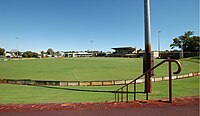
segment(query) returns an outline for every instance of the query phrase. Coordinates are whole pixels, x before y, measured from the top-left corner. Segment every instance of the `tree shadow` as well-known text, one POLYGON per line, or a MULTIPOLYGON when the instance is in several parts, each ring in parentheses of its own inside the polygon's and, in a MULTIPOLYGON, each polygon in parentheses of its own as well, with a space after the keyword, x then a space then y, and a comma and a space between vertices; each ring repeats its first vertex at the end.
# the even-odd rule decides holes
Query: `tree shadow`
MULTIPOLYGON (((111 91, 107 90, 109 91, 101 90, 96 90, 82 89, 68 88, 64 88, 52 86, 37 86, 40 87, 52 89, 62 90, 71 91, 75 91, 88 92, 95 92, 108 93, 127 93, 127 92, 124 92, 126 91, 122 92, 111 91)), ((143 92, 136 92, 137 93, 145 93, 143 92)), ((134 92, 128 92, 129 93, 132 93, 133 95, 134 92)))

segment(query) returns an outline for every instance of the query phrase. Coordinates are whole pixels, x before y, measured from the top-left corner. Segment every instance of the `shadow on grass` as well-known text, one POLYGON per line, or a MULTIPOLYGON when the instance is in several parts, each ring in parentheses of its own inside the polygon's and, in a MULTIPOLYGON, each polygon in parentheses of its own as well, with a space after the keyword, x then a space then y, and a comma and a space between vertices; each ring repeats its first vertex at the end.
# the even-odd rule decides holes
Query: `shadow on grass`
MULTIPOLYGON (((75 91, 88 92, 96 92, 109 93, 114 93, 117 91, 112 91, 98 90, 93 90, 81 89, 67 88, 54 87, 50 86, 36 86, 39 87, 47 88, 51 89, 64 90, 71 91, 75 91)), ((133 95, 134 92, 128 92, 128 93, 132 93, 133 95)), ((137 93, 145 93, 143 92, 136 92, 137 93)), ((123 93, 127 93, 127 92, 124 91, 123 93)), ((121 93, 123 92, 118 92, 121 93)))
POLYGON ((191 59, 195 59, 200 60, 200 57, 198 56, 194 56, 196 57, 191 57, 191 59))

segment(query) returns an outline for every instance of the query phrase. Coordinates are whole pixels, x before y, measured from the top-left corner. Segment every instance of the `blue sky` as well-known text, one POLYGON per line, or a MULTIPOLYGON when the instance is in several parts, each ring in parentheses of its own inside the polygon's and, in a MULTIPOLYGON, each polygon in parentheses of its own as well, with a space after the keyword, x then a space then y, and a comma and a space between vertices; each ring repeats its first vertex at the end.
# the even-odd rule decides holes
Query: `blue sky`
MULTIPOLYGON (((117 47, 130 46, 144 49, 144 15, 143 0, 0 0, 0 46, 8 50, 16 49, 17 45, 16 37, 19 37, 19 51, 25 51, 29 50, 34 51, 45 51, 49 48, 53 48, 54 51, 87 50, 92 50, 111 51, 111 47, 117 47), (91 42, 92 39, 95 42, 91 42)), ((152 50, 158 50, 157 42, 158 36, 158 31, 161 30, 160 36, 161 42, 161 50, 170 50, 169 46, 172 42, 172 39, 181 35, 188 31, 194 31, 195 35, 199 35, 199 0, 151 0, 151 35, 152 50)))

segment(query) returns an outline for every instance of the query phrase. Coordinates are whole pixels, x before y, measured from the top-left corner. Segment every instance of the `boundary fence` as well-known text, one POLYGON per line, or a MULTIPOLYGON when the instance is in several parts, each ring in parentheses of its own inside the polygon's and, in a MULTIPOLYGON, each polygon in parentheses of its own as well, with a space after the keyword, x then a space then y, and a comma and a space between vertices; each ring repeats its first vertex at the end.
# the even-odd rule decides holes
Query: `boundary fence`
MULTIPOLYGON (((53 81, 37 80, 23 79, 19 80, 11 79, 0 79, 0 83, 11 84, 25 85, 42 86, 107 86, 120 85, 124 85, 129 83, 133 80, 111 80, 95 81, 53 81)), ((181 75, 177 75, 173 76, 172 77, 173 80, 178 79, 188 78, 189 77, 200 76, 200 72, 194 72, 185 74, 181 75)), ((169 80, 169 77, 153 77, 151 78, 152 82, 156 82, 169 80)), ((144 83, 145 80, 143 79, 138 79, 136 82, 136 84, 144 83)))

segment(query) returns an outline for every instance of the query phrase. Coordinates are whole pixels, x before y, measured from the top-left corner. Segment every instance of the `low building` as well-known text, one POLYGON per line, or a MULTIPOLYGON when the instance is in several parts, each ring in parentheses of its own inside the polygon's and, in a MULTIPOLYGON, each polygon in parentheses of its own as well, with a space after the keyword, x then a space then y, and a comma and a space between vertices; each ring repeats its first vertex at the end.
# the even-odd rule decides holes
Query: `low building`
POLYGON ((92 57, 92 53, 82 52, 79 52, 75 53, 67 53, 67 57, 92 57))
POLYGON ((112 53, 114 54, 110 54, 111 57, 135 57, 136 53, 135 55, 136 51, 136 48, 128 47, 121 47, 117 48, 111 48, 115 50, 116 51, 112 53))
MULTIPOLYGON (((141 49, 137 51, 137 49, 136 48, 128 47, 121 47, 117 48, 111 48, 115 50, 116 51, 111 54, 108 55, 111 57, 132 57, 130 58, 135 57, 143 57, 144 53, 145 52, 141 50, 141 49)), ((158 58, 159 56, 159 52, 155 51, 152 51, 151 53, 153 58, 158 58)))
POLYGON ((5 55, 6 58, 12 58, 17 56, 13 53, 11 52, 6 52, 5 55))
POLYGON ((151 52, 153 57, 154 58, 159 58, 159 52, 157 51, 153 51, 151 52))

